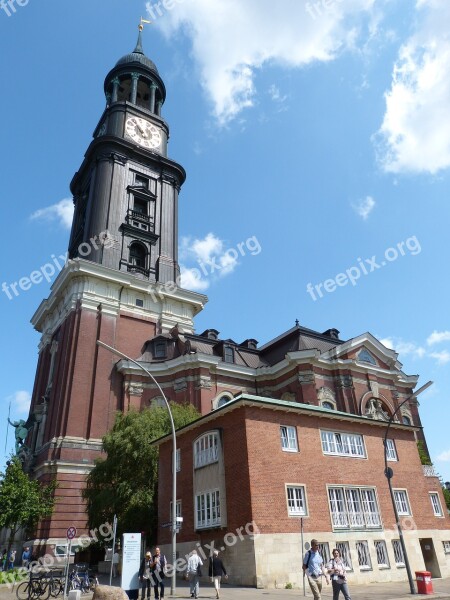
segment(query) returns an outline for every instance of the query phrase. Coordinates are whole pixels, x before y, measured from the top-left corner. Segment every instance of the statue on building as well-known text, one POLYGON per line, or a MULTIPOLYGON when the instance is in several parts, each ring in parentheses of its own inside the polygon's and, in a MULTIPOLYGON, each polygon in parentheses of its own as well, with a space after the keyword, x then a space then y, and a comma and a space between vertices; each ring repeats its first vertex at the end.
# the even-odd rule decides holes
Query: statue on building
POLYGON ((29 418, 26 422, 22 419, 15 421, 11 421, 8 416, 8 422, 11 426, 15 428, 15 451, 17 456, 24 453, 28 449, 24 442, 28 434, 28 431, 31 429, 32 425, 29 418))
POLYGON ((374 419, 378 420, 389 421, 390 418, 388 413, 383 409, 383 405, 381 401, 377 398, 372 397, 368 402, 365 411, 365 416, 374 419))

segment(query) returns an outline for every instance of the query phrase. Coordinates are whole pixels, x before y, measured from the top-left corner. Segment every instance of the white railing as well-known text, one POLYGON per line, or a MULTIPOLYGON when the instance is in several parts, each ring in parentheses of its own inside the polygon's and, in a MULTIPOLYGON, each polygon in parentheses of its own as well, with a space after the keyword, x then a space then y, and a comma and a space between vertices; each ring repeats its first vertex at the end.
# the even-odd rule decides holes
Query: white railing
POLYGON ((437 474, 433 465, 422 465, 423 467, 424 476, 429 477, 438 477, 438 474, 437 474))

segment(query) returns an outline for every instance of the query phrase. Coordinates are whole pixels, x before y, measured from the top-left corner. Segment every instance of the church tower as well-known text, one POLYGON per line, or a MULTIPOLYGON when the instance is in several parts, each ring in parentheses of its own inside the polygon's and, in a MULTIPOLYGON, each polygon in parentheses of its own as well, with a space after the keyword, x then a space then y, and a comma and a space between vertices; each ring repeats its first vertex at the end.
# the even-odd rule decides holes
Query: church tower
POLYGON ((106 77, 104 86, 107 102, 83 161, 71 184, 75 209, 69 245, 69 261, 53 284, 49 297, 42 302, 31 321, 40 334, 39 357, 29 418, 34 424, 27 440, 28 451, 24 466, 42 482, 56 477, 58 484, 56 509, 50 519, 40 524, 36 536, 47 549, 63 555, 67 527, 75 524, 80 534, 86 533, 86 516, 81 495, 86 476, 101 453, 103 436, 113 425, 116 412, 141 407, 139 397, 115 366, 116 358, 99 349, 95 341, 99 339, 135 357, 141 356, 147 341, 175 330, 193 334, 193 318, 204 306, 207 297, 179 288, 178 241, 178 196, 186 175, 183 167, 168 157, 169 128, 161 114, 166 95, 165 85, 155 65, 142 51, 141 24, 136 49, 120 59, 106 77))

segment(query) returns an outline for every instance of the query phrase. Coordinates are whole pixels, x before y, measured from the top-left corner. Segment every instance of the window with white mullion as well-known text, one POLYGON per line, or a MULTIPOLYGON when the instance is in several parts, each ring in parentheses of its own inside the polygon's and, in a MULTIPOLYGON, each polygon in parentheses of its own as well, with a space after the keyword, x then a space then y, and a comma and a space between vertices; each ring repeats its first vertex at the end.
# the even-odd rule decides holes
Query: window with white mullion
POLYGON ((306 506, 304 488, 301 486, 287 486, 287 491, 288 511, 289 515, 306 515, 306 506))
POLYGON ((378 509, 375 492, 373 489, 367 489, 361 488, 361 497, 363 510, 365 521, 367 527, 379 527, 381 523, 380 515, 378 509))
POLYGON ((445 555, 446 554, 450 554, 450 541, 443 541, 443 546, 445 555))
POLYGON ((410 515, 410 509, 406 491, 404 490, 394 490, 394 497, 397 510, 399 516, 410 515))
POLYGON ((435 516, 439 516, 439 517, 443 516, 442 508, 441 505, 438 493, 432 492, 434 493, 430 493, 430 498, 435 516))
POLYGON ((344 493, 342 488, 330 488, 329 491, 330 504, 332 517, 333 527, 338 528, 348 528, 349 524, 347 514, 345 507, 344 497, 344 493))
POLYGON ((358 563, 361 569, 367 570, 372 568, 371 560, 370 555, 368 543, 367 541, 356 541, 356 547, 358 558, 358 563))
POLYGON ((386 452, 387 460, 392 461, 396 461, 398 460, 394 440, 390 439, 386 439, 386 452))
POLYGON ((352 565, 350 552, 349 543, 347 542, 337 542, 336 547, 340 552, 342 560, 347 571, 351 571, 352 569, 352 565))
POLYGON ((374 542, 377 558, 377 563, 379 567, 388 568, 390 567, 387 549, 386 542, 382 540, 378 540, 374 542))
POLYGON ((322 451, 326 454, 340 456, 365 457, 365 451, 362 435, 325 431, 321 431, 322 451))
POLYGON ((405 566, 405 561, 402 547, 400 541, 401 540, 392 540, 394 555, 396 566, 405 566))
POLYGON ((292 426, 281 426, 280 429, 281 441, 282 449, 285 451, 295 452, 298 451, 298 446, 297 439, 296 428, 292 426))
POLYGON ((360 493, 358 489, 354 489, 350 488, 345 490, 346 494, 347 509, 349 517, 350 526, 358 528, 364 526, 364 519, 361 508, 360 493))
POLYGON ((195 469, 218 461, 218 436, 217 432, 213 432, 204 435, 194 443, 194 463, 195 469))
POLYGON ((215 526, 220 525, 221 521, 220 512, 220 499, 219 490, 215 490, 210 492, 204 492, 196 496, 196 528, 214 527, 215 526))

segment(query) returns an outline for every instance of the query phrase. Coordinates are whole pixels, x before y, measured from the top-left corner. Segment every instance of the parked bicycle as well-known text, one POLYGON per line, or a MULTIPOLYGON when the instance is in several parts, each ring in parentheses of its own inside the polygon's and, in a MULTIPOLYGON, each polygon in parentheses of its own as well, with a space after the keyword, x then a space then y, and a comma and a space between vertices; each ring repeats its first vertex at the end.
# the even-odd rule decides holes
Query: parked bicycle
POLYGON ((94 590, 98 584, 98 580, 96 575, 91 575, 88 565, 84 564, 79 564, 74 566, 74 568, 69 576, 69 590, 79 589, 83 595, 83 593, 88 593, 94 590))
POLYGON ((49 579, 45 577, 45 574, 39 574, 37 575, 30 573, 29 580, 21 583, 16 590, 16 596, 18 600, 48 600, 51 590, 49 583, 49 579))

